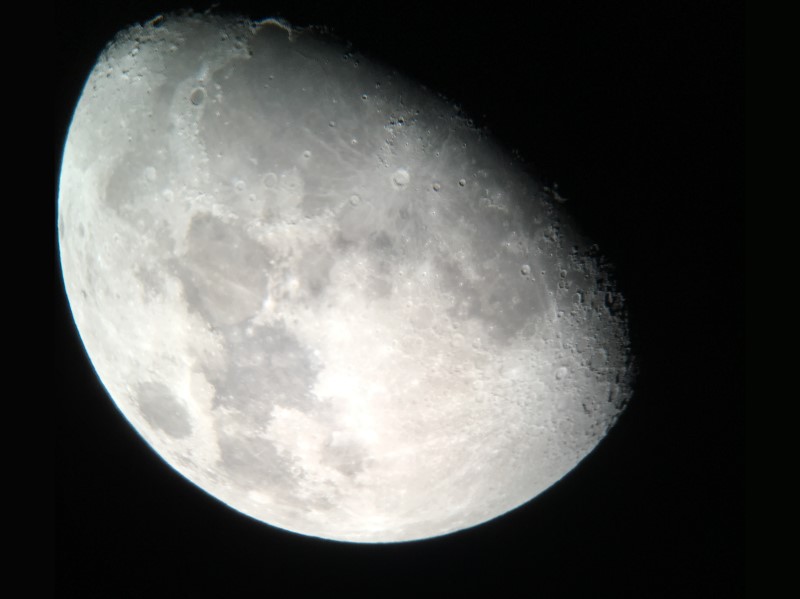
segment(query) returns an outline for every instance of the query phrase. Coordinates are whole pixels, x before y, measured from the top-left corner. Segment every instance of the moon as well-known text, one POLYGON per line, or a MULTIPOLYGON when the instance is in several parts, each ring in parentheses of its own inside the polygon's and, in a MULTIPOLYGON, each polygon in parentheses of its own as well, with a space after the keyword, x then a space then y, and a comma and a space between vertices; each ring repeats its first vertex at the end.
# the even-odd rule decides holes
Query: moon
POLYGON ((319 28, 297 29, 282 21, 186 14, 160 17, 121 32, 100 55, 75 110, 64 150, 59 189, 58 236, 64 283, 74 319, 94 368, 115 404, 145 441, 175 470, 226 505, 261 522, 304 535, 349 542, 384 543, 431 538, 482 524, 530 501, 570 472, 607 434, 631 397, 632 368, 625 304, 598 250, 568 217, 563 198, 530 175, 521 161, 480 130, 448 100, 385 65, 358 54, 319 28))

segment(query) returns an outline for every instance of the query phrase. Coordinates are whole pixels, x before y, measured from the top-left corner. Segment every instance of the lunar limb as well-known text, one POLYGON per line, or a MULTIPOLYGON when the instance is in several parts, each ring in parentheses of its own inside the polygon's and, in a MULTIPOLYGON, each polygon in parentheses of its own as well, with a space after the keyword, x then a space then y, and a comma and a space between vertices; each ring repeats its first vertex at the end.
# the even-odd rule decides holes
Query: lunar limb
POLYGON ((60 178, 59 239, 64 281, 75 322, 98 375, 120 410, 151 447, 187 479, 233 508, 270 525, 306 535, 355 542, 397 542, 432 537, 478 525, 522 505, 558 481, 598 445, 630 397, 631 360, 623 301, 600 262, 598 250, 579 234, 550 195, 513 158, 442 99, 411 80, 352 52, 313 29, 297 30, 278 20, 254 22, 204 15, 168 16, 122 32, 102 53, 85 86, 69 131, 60 178))

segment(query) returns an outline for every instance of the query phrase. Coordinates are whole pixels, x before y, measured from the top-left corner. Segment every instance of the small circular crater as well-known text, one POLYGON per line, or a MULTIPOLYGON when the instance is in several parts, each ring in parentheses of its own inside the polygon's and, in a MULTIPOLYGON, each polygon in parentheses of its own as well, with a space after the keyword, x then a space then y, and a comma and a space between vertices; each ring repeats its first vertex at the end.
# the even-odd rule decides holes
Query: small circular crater
POLYGON ((530 275, 531 271, 531 267, 527 264, 523 264, 520 270, 520 271, 522 275, 526 276, 530 275))
POLYGON ((352 194, 349 199, 350 203, 354 206, 358 205, 361 201, 360 196, 356 194, 352 194))
POLYGON ((205 99, 205 91, 201 88, 195 88, 191 93, 189 98, 192 105, 197 106, 201 105, 205 99))
POLYGON ((310 150, 305 150, 302 154, 303 159, 307 160, 311 158, 312 154, 310 150))
POLYGON ((237 193, 241 193, 245 190, 246 186, 245 182, 241 179, 237 179, 234 183, 234 188, 237 193))
POLYGON ((393 173, 391 177, 391 181, 394 187, 399 189, 407 186, 410 181, 410 176, 409 172, 405 169, 400 168, 393 173))
POLYGON ((151 166, 149 166, 144 169, 144 175, 147 181, 152 182, 156 181, 156 171, 155 167, 151 166))
POLYGON ((433 191, 437 192, 440 191, 441 187, 441 184, 438 182, 434 182, 432 186, 433 191))
POLYGON ((277 184, 278 179, 276 173, 269 172, 264 175, 262 179, 262 182, 265 188, 274 188, 277 184))
POLYGON ((458 181, 458 185, 461 187, 465 187, 466 185, 466 179, 463 179, 463 178, 458 181))

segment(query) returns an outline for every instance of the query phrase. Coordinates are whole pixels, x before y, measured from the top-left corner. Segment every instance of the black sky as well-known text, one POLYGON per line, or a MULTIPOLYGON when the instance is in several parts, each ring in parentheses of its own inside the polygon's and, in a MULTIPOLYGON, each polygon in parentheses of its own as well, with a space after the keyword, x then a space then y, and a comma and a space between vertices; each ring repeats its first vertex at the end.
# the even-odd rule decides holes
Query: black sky
MULTIPOLYGON (((375 547, 317 541, 263 526, 222 506, 168 468, 127 424, 95 378, 70 317, 55 259, 55 375, 59 385, 55 457, 56 571, 60 597, 265 596, 286 591, 343 591, 368 595, 482 592, 492 596, 736 597, 744 594, 744 10, 742 2, 577 2, 535 3, 519 9, 503 3, 451 2, 297 2, 219 2, 218 10, 241 11, 252 17, 281 16, 296 25, 327 24, 361 50, 387 62, 459 102, 467 113, 533 164, 547 183, 557 182, 570 210, 616 265, 616 276, 627 299, 640 372, 633 401, 613 432, 574 472, 533 502, 485 526, 425 542, 375 547)), ((141 1, 56 3, 58 81, 54 143, 56 177, 68 121, 84 81, 104 44, 122 27, 187 3, 141 1)))

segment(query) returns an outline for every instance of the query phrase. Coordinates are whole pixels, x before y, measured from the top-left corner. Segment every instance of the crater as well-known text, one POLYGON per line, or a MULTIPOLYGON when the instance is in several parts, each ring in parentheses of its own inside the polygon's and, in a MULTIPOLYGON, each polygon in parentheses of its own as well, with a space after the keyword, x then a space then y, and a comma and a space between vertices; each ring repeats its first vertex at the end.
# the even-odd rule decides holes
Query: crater
POLYGON ((405 187, 409 184, 410 180, 410 173, 406 169, 400 168, 402 169, 398 169, 392 174, 391 179, 392 186, 396 189, 401 189, 405 187))
POLYGON ((205 99, 205 91, 201 88, 196 88, 191 92, 190 97, 190 101, 192 105, 197 106, 201 105, 205 99))

